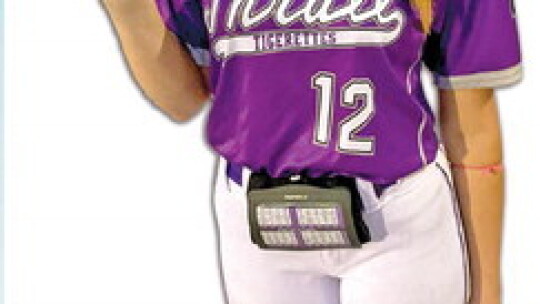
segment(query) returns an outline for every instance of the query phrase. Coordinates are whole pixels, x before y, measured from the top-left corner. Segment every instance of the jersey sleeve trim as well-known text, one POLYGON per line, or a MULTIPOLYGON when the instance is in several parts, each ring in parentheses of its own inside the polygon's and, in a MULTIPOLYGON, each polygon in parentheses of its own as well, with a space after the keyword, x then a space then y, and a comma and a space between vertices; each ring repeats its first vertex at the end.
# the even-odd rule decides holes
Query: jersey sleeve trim
POLYGON ((198 65, 204 67, 209 67, 210 65, 210 54, 208 50, 206 49, 194 47, 187 43, 184 45, 186 45, 192 57, 196 63, 198 65))
POLYGON ((435 75, 435 83, 439 88, 448 89, 462 89, 486 87, 491 88, 509 86, 518 83, 523 77, 523 69, 521 63, 509 68, 497 71, 484 72, 455 76, 449 76, 435 75))

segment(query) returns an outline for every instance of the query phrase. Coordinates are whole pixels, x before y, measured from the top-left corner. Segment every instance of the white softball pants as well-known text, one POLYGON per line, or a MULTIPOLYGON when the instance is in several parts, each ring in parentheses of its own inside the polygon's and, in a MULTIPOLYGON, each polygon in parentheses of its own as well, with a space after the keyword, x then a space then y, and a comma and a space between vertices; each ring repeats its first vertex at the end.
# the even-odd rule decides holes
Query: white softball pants
POLYGON ((419 171, 408 176, 386 189, 380 198, 376 196, 371 183, 361 179, 356 180, 365 206, 364 217, 372 235, 372 241, 354 249, 333 249, 310 251, 288 251, 264 250, 251 243, 248 222, 246 193, 249 170, 244 168, 242 187, 226 176, 226 161, 219 157, 216 175, 213 205, 219 233, 220 268, 227 304, 464 304, 468 302, 470 283, 468 252, 459 209, 449 177, 448 163, 442 151, 436 160, 419 171))

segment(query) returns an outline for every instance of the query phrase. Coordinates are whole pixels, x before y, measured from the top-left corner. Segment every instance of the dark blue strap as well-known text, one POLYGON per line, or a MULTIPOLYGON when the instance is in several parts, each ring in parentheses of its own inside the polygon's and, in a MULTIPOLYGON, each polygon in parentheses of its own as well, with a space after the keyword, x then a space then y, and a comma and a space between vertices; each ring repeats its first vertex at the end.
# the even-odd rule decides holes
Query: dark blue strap
POLYGON ((372 184, 374 191, 378 198, 380 198, 382 194, 383 194, 386 189, 395 184, 396 183, 382 184, 378 184, 372 183, 372 184))
POLYGON ((242 169, 243 169, 241 165, 230 163, 232 162, 227 162, 226 171, 226 175, 237 184, 242 187, 242 169))

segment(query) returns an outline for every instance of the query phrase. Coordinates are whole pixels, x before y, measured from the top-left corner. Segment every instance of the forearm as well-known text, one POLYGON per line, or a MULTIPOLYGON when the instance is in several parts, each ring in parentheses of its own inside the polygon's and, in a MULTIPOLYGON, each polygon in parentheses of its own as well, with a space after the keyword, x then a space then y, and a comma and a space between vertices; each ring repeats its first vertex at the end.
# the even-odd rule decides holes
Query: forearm
MULTIPOLYGON (((500 263, 501 253, 501 242, 504 200, 504 174, 499 169, 489 173, 481 170, 454 168, 453 175, 461 209, 470 257, 472 293, 471 303, 486 303, 495 304, 500 303, 501 283, 500 263)), ((502 163, 502 149, 497 106, 492 90, 486 90, 480 94, 471 90, 441 92, 441 108, 440 112, 441 128, 443 138, 449 159, 452 163, 477 166, 490 166, 502 163), (481 105, 473 111, 461 109, 461 107, 468 107, 468 103, 475 103, 481 105)))
POLYGON ((165 28, 153 1, 145 0, 102 0, 103 4, 109 14, 118 35, 124 53, 132 73, 146 96, 155 104, 175 120, 186 120, 195 114, 202 106, 209 96, 204 75, 191 57, 189 53, 176 39, 175 35, 165 28))

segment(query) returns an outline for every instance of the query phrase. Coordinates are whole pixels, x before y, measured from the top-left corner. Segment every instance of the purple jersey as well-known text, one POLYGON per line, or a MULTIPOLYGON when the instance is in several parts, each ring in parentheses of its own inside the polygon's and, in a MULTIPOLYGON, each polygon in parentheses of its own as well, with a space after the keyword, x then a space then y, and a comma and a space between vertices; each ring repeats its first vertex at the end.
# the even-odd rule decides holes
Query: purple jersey
POLYGON ((211 68, 212 104, 207 127, 208 140, 213 148, 231 162, 257 169, 265 166, 274 177, 306 169, 313 175, 335 173, 361 177, 377 183, 389 183, 420 168, 434 159, 439 143, 434 130, 434 116, 425 98, 420 79, 421 68, 424 63, 434 74, 435 83, 443 88, 497 87, 517 82, 521 77, 519 42, 511 0, 434 0, 434 18, 431 30, 427 35, 422 29, 419 15, 408 0, 157 0, 159 10, 167 25, 190 50, 196 61, 211 68))

